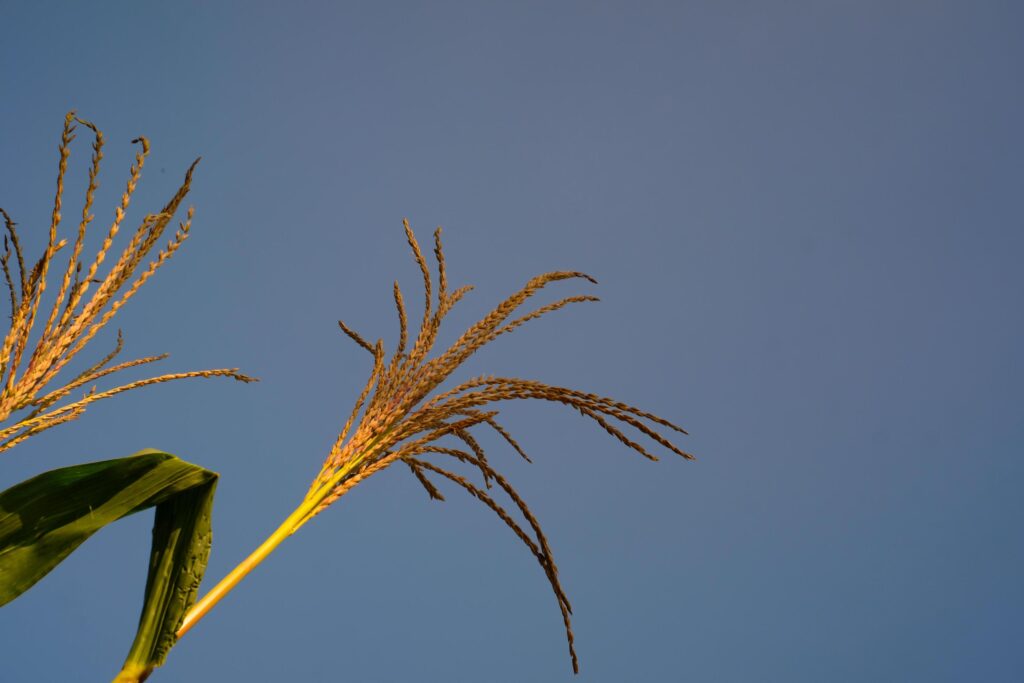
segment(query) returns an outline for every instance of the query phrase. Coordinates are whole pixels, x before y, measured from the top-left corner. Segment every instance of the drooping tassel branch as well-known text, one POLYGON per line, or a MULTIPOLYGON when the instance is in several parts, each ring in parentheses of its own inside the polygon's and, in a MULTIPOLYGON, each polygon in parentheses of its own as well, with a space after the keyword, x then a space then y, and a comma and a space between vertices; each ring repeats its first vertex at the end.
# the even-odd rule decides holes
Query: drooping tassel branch
POLYGON ((663 447, 687 459, 693 458, 657 431, 659 427, 684 434, 682 427, 628 404, 594 394, 523 379, 488 376, 473 378, 447 391, 430 396, 463 363, 482 346, 536 318, 575 303, 597 301, 596 297, 583 295, 564 298, 512 319, 513 314, 528 300, 552 282, 579 278, 595 283, 592 277, 580 272, 552 272, 535 277, 470 328, 444 352, 430 358, 442 320, 472 287, 463 287, 450 292, 439 228, 433 236, 438 278, 436 301, 429 266, 407 221, 404 231, 424 282, 424 316, 410 349, 406 305, 397 281, 393 289, 399 324, 399 339, 394 353, 386 361, 383 341, 372 344, 339 320, 340 329, 373 357, 373 369, 351 413, 301 504, 261 546, 197 603, 187 615, 177 635, 183 635, 287 537, 367 477, 399 461, 405 464, 433 500, 445 500, 432 477, 440 477, 457 485, 495 512, 535 556, 551 585, 561 612, 574 671, 579 671, 571 623, 571 605, 561 585, 549 544, 535 516, 509 481, 494 468, 471 429, 489 427, 523 458, 530 461, 516 439, 497 421, 497 402, 519 399, 538 399, 563 404, 591 419, 619 441, 652 461, 658 458, 626 435, 625 430, 632 429, 663 447), (482 487, 431 459, 462 462, 480 473, 482 487), (491 493, 495 485, 511 502, 521 520, 517 520, 491 493))

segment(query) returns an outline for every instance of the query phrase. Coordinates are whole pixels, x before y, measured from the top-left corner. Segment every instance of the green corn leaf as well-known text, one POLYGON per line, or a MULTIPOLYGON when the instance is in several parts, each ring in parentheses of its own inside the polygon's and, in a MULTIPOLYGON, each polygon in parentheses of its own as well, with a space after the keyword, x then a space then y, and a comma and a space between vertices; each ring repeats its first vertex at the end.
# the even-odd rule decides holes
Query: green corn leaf
POLYGON ((41 474, 0 493, 0 607, 29 589, 97 530, 114 521, 155 506, 155 520, 144 604, 136 637, 117 682, 143 681, 155 667, 161 665, 176 639, 175 632, 195 599, 207 563, 211 541, 211 511, 218 475, 166 453, 149 449, 125 458, 66 467, 41 474))

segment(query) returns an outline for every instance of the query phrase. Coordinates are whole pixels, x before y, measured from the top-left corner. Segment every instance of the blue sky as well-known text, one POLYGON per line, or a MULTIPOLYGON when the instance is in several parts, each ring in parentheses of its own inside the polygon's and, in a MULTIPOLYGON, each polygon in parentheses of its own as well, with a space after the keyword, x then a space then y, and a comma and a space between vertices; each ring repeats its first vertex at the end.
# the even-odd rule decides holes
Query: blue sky
MULTIPOLYGON (((448 340, 528 278, 546 270, 580 269, 600 279, 598 287, 564 284, 556 294, 596 293, 602 303, 559 313, 493 345, 465 370, 515 375, 615 396, 682 423, 698 462, 646 462, 567 409, 509 405, 505 421, 536 460, 527 466, 494 443, 492 453, 544 522, 573 605, 583 681, 1015 681, 1021 679, 1022 474, 1022 159, 1021 12, 1015 3, 128 3, 7 3, 0 11, 0 203, 40 245, 51 204, 60 124, 71 107, 100 126, 109 138, 96 224, 108 220, 125 178, 134 136, 146 134, 154 146, 131 218, 161 206, 197 155, 194 236, 119 317, 132 357, 168 351, 167 371, 238 365, 261 383, 196 382, 156 387, 94 407, 85 417, 1 455, 0 488, 49 468, 157 447, 221 472, 207 587, 247 554, 299 501, 370 370, 364 353, 337 334, 336 319, 393 342, 392 279, 413 293, 418 279, 400 227, 406 216, 423 237, 443 224, 452 283, 477 285, 446 332, 448 340)), ((573 681, 556 604, 534 560, 488 510, 452 491, 446 504, 431 503, 405 470, 377 474, 291 539, 176 647, 152 680, 573 681)), ((0 611, 4 680, 108 680, 132 641, 144 580, 151 516, 138 515, 98 534, 34 589, 0 611)), ((80 139, 71 166, 80 188, 89 152, 80 139)))

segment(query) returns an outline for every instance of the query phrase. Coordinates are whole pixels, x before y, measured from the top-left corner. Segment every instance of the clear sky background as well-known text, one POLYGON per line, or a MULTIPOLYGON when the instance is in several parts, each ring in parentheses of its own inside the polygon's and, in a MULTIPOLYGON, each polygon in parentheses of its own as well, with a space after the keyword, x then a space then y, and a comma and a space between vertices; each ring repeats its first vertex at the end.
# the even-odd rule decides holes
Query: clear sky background
MULTIPOLYGON (((558 405, 509 406, 505 421, 536 460, 528 466, 494 442, 491 452, 546 525, 573 606, 582 674, 573 680, 556 604, 534 559, 489 511, 453 489, 446 504, 432 503, 404 469, 376 475, 292 538, 175 648, 157 681, 602 681, 1020 681, 1024 675, 1021 617, 1024 607, 1022 356, 1024 99, 1020 4, 1008 2, 22 3, 0 5, 0 200, 38 251, 49 218, 62 116, 72 107, 104 129, 109 139, 95 226, 101 233, 123 185, 136 134, 154 144, 131 218, 160 207, 198 154, 193 237, 119 317, 130 357, 170 351, 166 371, 235 365, 263 380, 256 386, 209 380, 154 387, 95 406, 86 416, 0 456, 0 488, 55 467, 158 447, 221 472, 207 588, 243 557, 299 502, 370 370, 367 357, 337 332, 339 316, 370 337, 395 338, 390 282, 399 277, 413 302, 418 280, 400 226, 407 216, 423 238, 444 225, 452 283, 477 285, 442 339, 450 339, 529 277, 545 270, 579 269, 596 275, 600 286, 561 283, 549 296, 596 292, 603 303, 561 312, 492 345, 465 370, 528 377, 614 396, 676 420, 693 432, 682 444, 700 459, 647 462, 558 405)), ((34 589, 0 611, 0 681, 106 681, 117 671, 134 633, 145 577, 151 517, 147 512, 102 531, 34 589)), ((79 189, 89 156, 84 135, 75 148, 71 172, 79 189)), ((98 358, 113 340, 113 330, 91 350, 98 358)))

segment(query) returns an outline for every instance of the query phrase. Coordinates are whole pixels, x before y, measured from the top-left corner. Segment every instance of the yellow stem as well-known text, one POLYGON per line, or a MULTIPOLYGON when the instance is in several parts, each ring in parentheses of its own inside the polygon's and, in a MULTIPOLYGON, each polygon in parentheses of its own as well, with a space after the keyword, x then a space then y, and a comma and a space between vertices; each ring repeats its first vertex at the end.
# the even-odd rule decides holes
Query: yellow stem
POLYGON ((152 672, 154 666, 146 666, 135 663, 133 664, 126 664, 117 677, 111 683, 140 683, 146 680, 152 672))
POLYGON ((176 635, 179 639, 186 633, 200 620, 246 576, 272 552, 285 539, 300 527, 326 496, 326 492, 314 498, 306 498, 300 506, 254 551, 193 606, 186 615, 176 635))
POLYGON ((368 448, 358 455, 351 458, 321 486, 310 489, 302 503, 263 543, 197 602, 193 606, 186 615, 176 634, 177 639, 182 637, 235 587, 244 578, 287 538, 305 523, 330 494, 364 459, 364 455, 391 430, 387 430, 373 439, 368 448))

